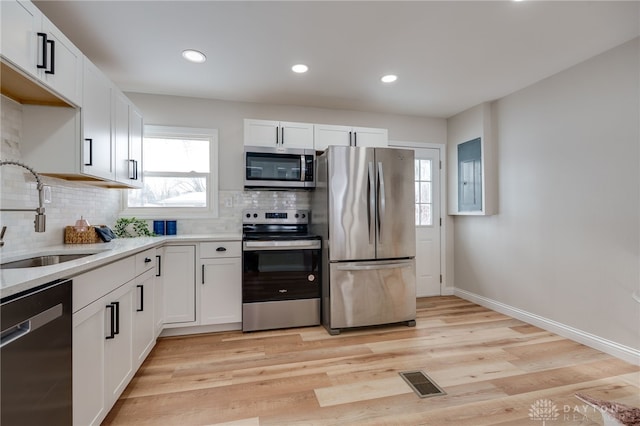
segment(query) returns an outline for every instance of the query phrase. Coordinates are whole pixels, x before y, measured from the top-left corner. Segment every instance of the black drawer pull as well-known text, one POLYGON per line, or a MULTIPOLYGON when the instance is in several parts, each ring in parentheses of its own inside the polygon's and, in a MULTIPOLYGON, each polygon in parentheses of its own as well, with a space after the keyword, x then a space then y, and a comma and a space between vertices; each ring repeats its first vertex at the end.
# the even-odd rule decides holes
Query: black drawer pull
POLYGON ((152 260, 150 258, 146 257, 144 260, 144 263, 150 263, 152 260))
POLYGON ((219 247, 215 250, 218 252, 225 252, 227 249, 224 247, 219 247))
POLYGON ((114 305, 112 304, 108 304, 110 305, 106 305, 106 309, 110 309, 110 331, 108 336, 106 336, 106 339, 114 339, 115 335, 115 322, 114 309, 114 305))
POLYGON ((144 310, 144 286, 142 285, 137 285, 137 289, 138 287, 140 290, 140 308, 137 308, 136 311, 139 312, 143 312, 144 310))

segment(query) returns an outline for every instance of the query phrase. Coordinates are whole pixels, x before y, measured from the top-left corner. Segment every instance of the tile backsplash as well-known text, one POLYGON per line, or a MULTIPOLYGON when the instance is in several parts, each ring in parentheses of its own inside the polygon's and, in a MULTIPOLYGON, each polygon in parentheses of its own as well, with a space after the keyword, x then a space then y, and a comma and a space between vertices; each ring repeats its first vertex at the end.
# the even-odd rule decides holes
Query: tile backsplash
MULTIPOLYGON (((34 225, 35 212, 0 212, 0 226, 8 226, 4 239, 5 243, 1 253, 6 254, 15 251, 59 244, 64 241, 64 226, 73 225, 81 215, 92 224, 114 224, 120 209, 120 190, 106 189, 43 176, 43 183, 51 187, 52 202, 44 204, 46 217, 46 233, 35 233, 34 225)), ((27 171, 17 166, 10 165, 0 167, 0 208, 22 208, 35 209, 38 205, 38 194, 35 178, 27 171)), ((8 98, 1 96, 1 107, 0 156, 1 160, 14 160, 21 161, 20 144, 22 130, 22 106, 8 98)))
MULTIPOLYGON (((64 243, 64 226, 71 225, 82 216, 92 224, 114 225, 120 213, 122 190, 101 188, 74 182, 43 176, 43 183, 51 187, 52 202, 44 205, 46 214, 46 233, 35 233, 34 225, 35 212, 0 212, 0 226, 8 226, 4 239, 5 244, 0 253, 6 255, 16 251, 39 248, 64 243)), ((205 219, 177 219, 178 234, 241 233, 241 212, 247 208, 309 209, 310 205, 310 193, 305 191, 238 191, 220 190, 219 195, 219 214, 217 218, 205 219)), ((19 167, 10 165, 0 167, 0 208, 24 208, 35 209, 38 205, 38 193, 34 177, 27 171, 19 167)), ((22 105, 0 95, 1 129, 0 159, 21 161, 20 147, 22 123, 22 105)), ((158 219, 176 219, 169 217, 164 217, 158 219)))

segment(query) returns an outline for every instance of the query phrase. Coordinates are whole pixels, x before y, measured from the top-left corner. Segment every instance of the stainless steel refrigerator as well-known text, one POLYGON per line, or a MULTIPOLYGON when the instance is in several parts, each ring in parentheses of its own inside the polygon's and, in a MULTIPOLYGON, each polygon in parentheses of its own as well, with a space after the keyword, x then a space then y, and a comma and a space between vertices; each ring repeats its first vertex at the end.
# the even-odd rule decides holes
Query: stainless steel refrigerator
POLYGON ((322 311, 323 324, 331 334, 338 334, 341 329, 404 322, 411 326, 415 325, 416 308, 415 261, 415 232, 414 151, 401 149, 330 146, 323 154, 317 157, 317 173, 316 188, 312 196, 312 230, 323 238, 322 311))

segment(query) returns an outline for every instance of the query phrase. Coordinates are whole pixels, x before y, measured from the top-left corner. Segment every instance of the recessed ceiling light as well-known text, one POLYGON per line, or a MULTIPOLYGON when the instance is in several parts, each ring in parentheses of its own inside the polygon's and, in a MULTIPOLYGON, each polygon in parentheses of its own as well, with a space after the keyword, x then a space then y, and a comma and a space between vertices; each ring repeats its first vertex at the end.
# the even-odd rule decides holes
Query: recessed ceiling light
POLYGON ((182 51, 182 56, 187 60, 191 62, 198 63, 202 63, 206 61, 206 57, 203 53, 196 50, 189 49, 182 51))
POLYGON ((296 72, 297 73, 304 73, 308 71, 308 66, 303 64, 297 64, 291 67, 292 71, 296 72))
POLYGON ((390 74, 382 77, 381 76, 381 81, 384 83, 391 83, 396 81, 398 77, 396 75, 390 74))

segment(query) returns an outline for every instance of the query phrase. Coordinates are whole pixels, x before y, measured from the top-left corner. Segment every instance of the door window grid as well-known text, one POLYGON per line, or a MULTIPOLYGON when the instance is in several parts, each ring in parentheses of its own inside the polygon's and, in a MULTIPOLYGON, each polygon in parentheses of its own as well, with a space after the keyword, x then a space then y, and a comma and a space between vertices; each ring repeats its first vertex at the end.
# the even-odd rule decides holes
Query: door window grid
POLYGON ((415 220, 416 226, 432 226, 433 222, 432 207, 433 207, 432 192, 432 160, 428 159, 415 159, 415 220))

